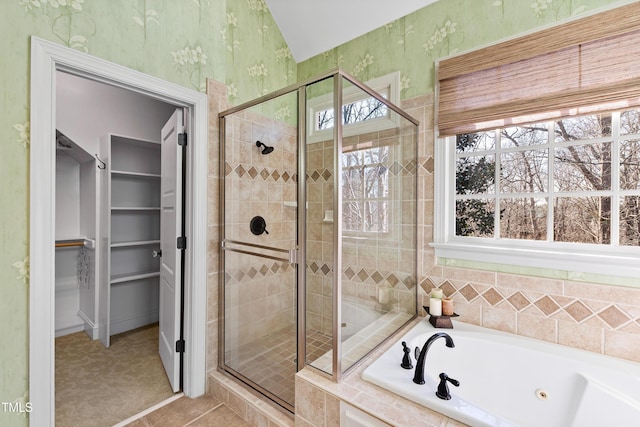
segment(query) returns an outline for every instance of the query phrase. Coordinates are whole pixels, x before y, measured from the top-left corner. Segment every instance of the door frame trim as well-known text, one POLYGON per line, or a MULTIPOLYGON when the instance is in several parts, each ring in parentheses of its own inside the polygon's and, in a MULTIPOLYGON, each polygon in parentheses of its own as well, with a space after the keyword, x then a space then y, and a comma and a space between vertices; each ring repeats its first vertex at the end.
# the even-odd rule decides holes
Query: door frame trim
POLYGON ((206 296, 207 230, 207 95, 37 37, 31 36, 30 120, 30 183, 29 244, 30 274, 29 305, 29 400, 37 410, 30 412, 30 425, 52 425, 55 418, 55 319, 54 315, 55 299, 55 177, 56 71, 62 71, 130 90, 184 108, 188 112, 185 128, 191 135, 187 189, 189 202, 185 214, 187 223, 188 241, 186 267, 185 313, 184 323, 186 343, 184 373, 184 393, 191 398, 204 394, 206 387, 206 354, 207 300, 206 296))

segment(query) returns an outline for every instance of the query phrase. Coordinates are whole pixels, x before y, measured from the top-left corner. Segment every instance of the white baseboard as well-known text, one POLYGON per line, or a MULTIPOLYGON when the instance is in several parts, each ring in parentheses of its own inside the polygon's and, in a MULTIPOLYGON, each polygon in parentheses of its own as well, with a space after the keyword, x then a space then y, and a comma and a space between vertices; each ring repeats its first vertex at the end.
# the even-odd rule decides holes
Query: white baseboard
POLYGON ((67 335, 74 333, 83 331, 84 329, 84 323, 81 323, 77 324, 71 325, 64 327, 55 330, 55 338, 61 337, 67 335))
POLYGON ((80 310, 78 312, 78 316, 83 319, 84 323, 84 329, 83 329, 92 340, 98 339, 99 335, 99 326, 93 323, 85 313, 80 310))
POLYGON ((159 318, 159 311, 157 310, 138 315, 126 318, 118 319, 112 319, 110 327, 110 335, 114 335, 134 329, 153 323, 158 322, 159 318))

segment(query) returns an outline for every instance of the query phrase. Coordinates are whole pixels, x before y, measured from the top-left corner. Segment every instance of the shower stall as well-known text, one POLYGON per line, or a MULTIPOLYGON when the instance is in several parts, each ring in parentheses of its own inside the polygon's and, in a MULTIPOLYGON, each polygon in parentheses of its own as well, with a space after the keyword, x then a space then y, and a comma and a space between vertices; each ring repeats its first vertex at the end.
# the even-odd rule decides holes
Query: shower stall
POLYGON ((293 412, 295 395, 294 378, 296 371, 308 366, 338 382, 351 367, 417 314, 416 252, 417 220, 417 154, 418 122, 386 99, 388 92, 376 92, 338 69, 220 113, 220 205, 221 219, 219 367, 293 412))

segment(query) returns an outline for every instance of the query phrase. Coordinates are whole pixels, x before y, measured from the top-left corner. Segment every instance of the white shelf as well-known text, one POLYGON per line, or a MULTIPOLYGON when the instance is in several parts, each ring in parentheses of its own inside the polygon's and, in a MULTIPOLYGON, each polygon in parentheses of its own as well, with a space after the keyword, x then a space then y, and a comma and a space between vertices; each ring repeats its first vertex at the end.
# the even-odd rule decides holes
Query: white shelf
POLYGON ((108 227, 105 231, 108 236, 105 276, 109 284, 100 299, 108 302, 100 305, 100 310, 106 314, 100 322, 110 325, 107 330, 107 335, 126 330, 132 325, 113 327, 124 319, 141 318, 148 318, 150 313, 157 313, 151 317, 157 319, 160 269, 160 259, 152 256, 153 250, 158 251, 160 246, 161 178, 161 144, 154 142, 119 136, 109 135, 101 141, 105 158, 109 158, 108 173, 104 177, 107 183, 105 202, 105 215, 108 227))
POLYGON ((111 173, 112 175, 129 177, 136 178, 141 178, 160 179, 162 175, 158 174, 150 173, 135 172, 119 170, 112 170, 111 173))
POLYGON ((160 211, 161 207, 116 207, 112 206, 111 209, 113 211, 160 211))
POLYGON ((160 277, 160 272, 156 270, 156 271, 143 272, 133 273, 114 275, 111 278, 110 282, 112 285, 122 283, 143 279, 147 278, 160 277))
POLYGON ((116 242, 112 242, 111 244, 111 248, 128 247, 140 246, 144 246, 155 245, 160 244, 160 240, 146 240, 142 241, 134 241, 116 242))

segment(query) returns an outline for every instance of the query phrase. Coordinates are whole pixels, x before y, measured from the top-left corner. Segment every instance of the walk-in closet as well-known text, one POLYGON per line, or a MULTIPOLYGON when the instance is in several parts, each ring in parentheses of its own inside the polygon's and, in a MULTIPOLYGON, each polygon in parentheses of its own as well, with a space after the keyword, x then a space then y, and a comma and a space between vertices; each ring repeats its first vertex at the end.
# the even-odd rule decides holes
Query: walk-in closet
MULTIPOLYGON (((148 398, 141 397, 139 408, 127 401, 126 408, 134 413, 155 404, 157 399, 167 397, 174 393, 160 362, 158 331, 161 258, 161 130, 169 118, 179 113, 175 107, 132 91, 58 71, 56 94, 56 179, 55 320, 56 349, 56 419, 70 416, 63 406, 72 394, 88 400, 97 399, 119 405, 111 399, 119 394, 126 400, 134 393, 144 395, 144 387, 150 387, 148 398), (120 372, 113 372, 114 363, 99 388, 81 372, 82 366, 71 370, 69 364, 78 363, 77 352, 88 352, 85 360, 110 360, 110 344, 137 339, 139 331, 144 331, 145 338, 132 347, 137 353, 126 355, 130 361, 138 357, 148 365, 157 364, 154 382, 144 378, 137 379, 124 364, 120 372), (72 346, 78 349, 72 352, 63 346, 72 346)), ((76 406, 78 397, 70 399, 76 406)))

